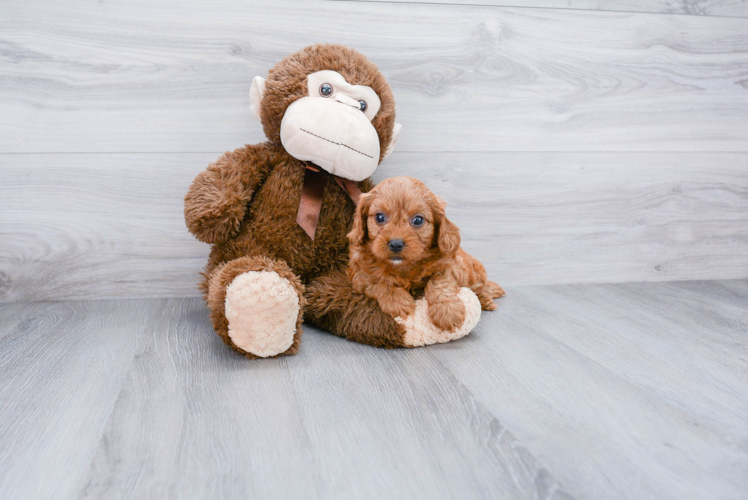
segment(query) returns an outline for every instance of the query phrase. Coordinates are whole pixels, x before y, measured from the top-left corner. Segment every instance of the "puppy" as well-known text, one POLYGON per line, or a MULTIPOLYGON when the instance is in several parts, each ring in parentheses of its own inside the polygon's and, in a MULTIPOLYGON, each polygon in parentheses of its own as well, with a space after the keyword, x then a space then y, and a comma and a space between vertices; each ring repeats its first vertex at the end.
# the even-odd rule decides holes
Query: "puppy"
POLYGON ((466 310, 458 295, 460 287, 467 287, 477 294, 484 311, 497 308, 492 299, 502 297, 505 293, 499 285, 488 280, 484 265, 460 248, 461 241, 458 228, 445 216, 445 202, 431 192, 423 183, 411 177, 400 176, 384 180, 368 193, 361 196, 355 213, 352 231, 347 235, 350 241, 350 262, 348 274, 356 291, 378 301, 381 311, 394 317, 406 317, 415 311, 415 301, 412 294, 418 295, 422 292, 428 304, 429 317, 433 324, 444 331, 454 331, 462 325, 466 316, 466 310))

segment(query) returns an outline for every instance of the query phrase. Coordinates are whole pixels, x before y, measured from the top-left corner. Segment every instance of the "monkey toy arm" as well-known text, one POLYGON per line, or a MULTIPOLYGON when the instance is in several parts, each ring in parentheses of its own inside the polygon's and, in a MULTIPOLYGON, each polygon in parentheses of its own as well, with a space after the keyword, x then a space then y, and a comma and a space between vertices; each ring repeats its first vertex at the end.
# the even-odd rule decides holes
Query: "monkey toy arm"
POLYGON ((378 301, 356 291, 344 268, 338 269, 316 279, 307 285, 304 296, 306 300, 304 315, 306 320, 336 335, 361 343, 382 347, 413 347, 446 342, 465 336, 476 326, 480 317, 481 305, 475 294, 466 288, 462 288, 458 295, 467 310, 467 314, 461 327, 452 331, 441 330, 432 323, 429 317, 427 304, 423 298, 416 301, 416 311, 405 318, 395 318, 381 309, 378 301))
POLYGON ((264 144, 246 146, 231 152, 227 152, 194 179, 185 197, 185 205, 184 209, 186 224, 190 232, 200 241, 211 244, 219 243, 227 240, 236 233, 254 193, 263 183, 272 169, 269 152, 264 144))

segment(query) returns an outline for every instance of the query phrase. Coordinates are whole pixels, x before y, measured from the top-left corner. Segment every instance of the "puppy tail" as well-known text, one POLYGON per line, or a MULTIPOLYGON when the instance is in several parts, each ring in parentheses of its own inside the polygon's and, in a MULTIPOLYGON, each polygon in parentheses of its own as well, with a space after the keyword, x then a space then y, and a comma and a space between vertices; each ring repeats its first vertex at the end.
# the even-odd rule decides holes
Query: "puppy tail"
POLYGON ((486 281, 484 291, 493 299, 499 298, 505 296, 505 292, 496 282, 486 281))

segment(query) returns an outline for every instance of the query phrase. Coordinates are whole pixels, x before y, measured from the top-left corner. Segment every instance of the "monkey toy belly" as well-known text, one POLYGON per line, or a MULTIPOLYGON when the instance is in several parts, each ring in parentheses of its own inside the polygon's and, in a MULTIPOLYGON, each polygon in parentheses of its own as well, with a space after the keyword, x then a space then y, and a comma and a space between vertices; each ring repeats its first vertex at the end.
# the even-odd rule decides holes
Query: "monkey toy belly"
MULTIPOLYGON (((233 239, 213 246, 208 273, 219 263, 246 256, 264 255, 285 261, 293 272, 301 277, 304 283, 317 276, 346 264, 348 257, 348 242, 346 238, 355 208, 347 194, 330 178, 326 182, 319 219, 314 240, 307 235, 297 222, 297 216, 306 167, 299 161, 289 161, 276 167, 265 182, 253 196, 237 234, 233 239)), ((371 182, 360 182, 360 189, 368 191, 371 182)))

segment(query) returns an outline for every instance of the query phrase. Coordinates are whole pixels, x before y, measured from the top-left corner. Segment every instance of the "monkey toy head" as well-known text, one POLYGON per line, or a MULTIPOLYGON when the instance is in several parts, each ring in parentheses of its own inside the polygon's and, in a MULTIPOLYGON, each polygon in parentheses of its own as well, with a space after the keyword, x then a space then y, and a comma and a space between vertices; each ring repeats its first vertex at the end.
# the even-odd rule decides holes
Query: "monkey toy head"
POLYGON ((401 126, 395 123, 395 103, 390 87, 376 66, 357 51, 340 45, 318 44, 306 48, 285 58, 269 71, 267 79, 255 76, 250 91, 250 107, 252 114, 260 120, 269 141, 283 147, 287 153, 298 160, 311 162, 332 174, 354 181, 360 181, 370 176, 382 160, 394 149, 401 126))

